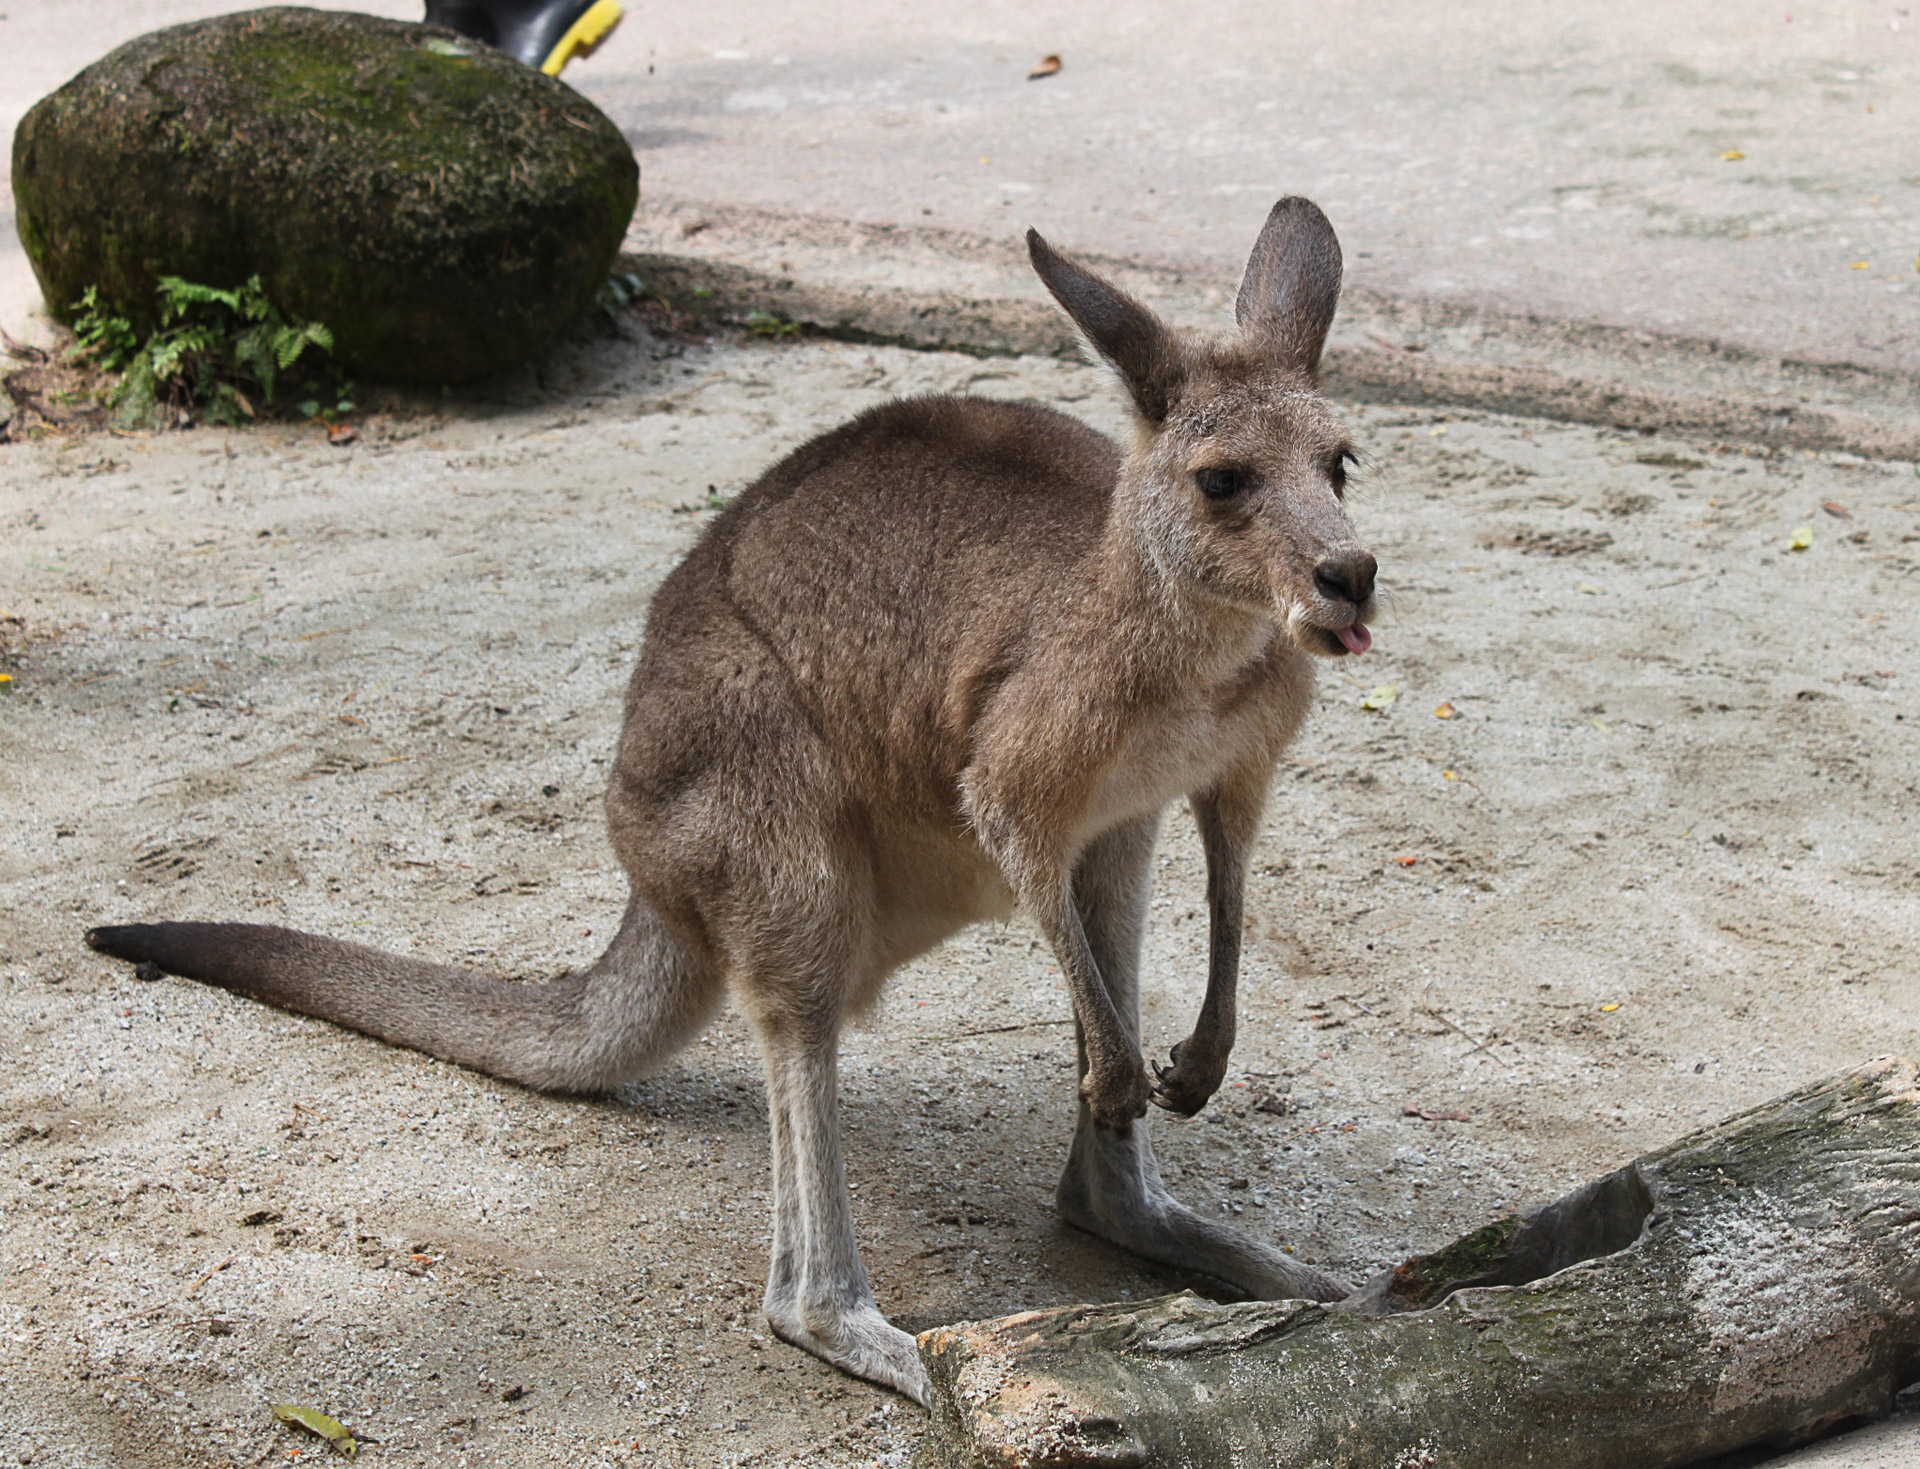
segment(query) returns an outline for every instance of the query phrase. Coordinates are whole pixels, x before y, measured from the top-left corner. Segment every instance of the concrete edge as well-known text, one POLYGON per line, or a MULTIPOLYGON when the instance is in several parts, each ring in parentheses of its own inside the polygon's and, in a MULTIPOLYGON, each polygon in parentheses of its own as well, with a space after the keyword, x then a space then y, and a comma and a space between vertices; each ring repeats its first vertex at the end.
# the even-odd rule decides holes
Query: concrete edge
MULTIPOLYGON (((1530 363, 1479 360, 1384 345, 1376 348, 1336 342, 1327 350, 1325 386, 1337 398, 1385 404, 1455 406, 1636 430, 1739 440, 1771 447, 1850 453, 1873 458, 1920 461, 1920 415, 1894 409, 1865 412, 1784 394, 1686 391, 1650 382, 1632 361, 1590 363, 1597 371, 1572 372, 1530 363)), ((709 255, 647 251, 622 254, 618 268, 636 274, 662 299, 696 317, 752 326, 755 317, 793 323, 809 333, 842 340, 959 351, 983 355, 1079 355, 1083 347, 1063 316, 1046 300, 1000 294, 971 295, 944 290, 864 284, 772 270, 709 255)), ((1857 369, 1785 363, 1814 372, 1854 376, 1857 369)), ((1702 354, 1724 354, 1711 344, 1675 344, 1702 354)))

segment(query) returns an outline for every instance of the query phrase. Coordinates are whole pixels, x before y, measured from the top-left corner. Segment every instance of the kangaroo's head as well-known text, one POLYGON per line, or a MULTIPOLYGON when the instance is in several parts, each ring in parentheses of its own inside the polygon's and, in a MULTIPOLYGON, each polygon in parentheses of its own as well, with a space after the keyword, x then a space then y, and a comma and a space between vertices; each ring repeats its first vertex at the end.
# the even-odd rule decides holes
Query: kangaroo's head
POLYGON ((1162 575, 1184 593, 1272 614, 1303 649, 1328 656, 1365 652, 1371 641, 1365 624, 1374 612, 1375 559, 1356 538, 1343 502, 1352 442, 1318 389, 1319 362, 1341 286, 1342 258, 1331 224, 1312 202, 1292 196, 1276 203, 1251 254, 1236 302, 1237 332, 1212 338, 1177 331, 1123 291, 1058 254, 1034 231, 1027 235, 1032 262, 1045 285, 1127 386, 1139 428, 1117 485, 1115 510, 1162 575))

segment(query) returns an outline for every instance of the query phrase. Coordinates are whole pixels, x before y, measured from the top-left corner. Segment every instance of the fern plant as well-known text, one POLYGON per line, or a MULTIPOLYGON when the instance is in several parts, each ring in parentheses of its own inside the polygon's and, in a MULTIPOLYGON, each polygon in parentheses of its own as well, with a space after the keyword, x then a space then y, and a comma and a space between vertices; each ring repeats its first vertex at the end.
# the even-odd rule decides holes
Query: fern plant
POLYGON ((333 334, 320 322, 291 322, 267 299, 258 275, 232 291, 163 275, 158 284, 159 327, 143 343, 127 319, 108 312, 91 286, 80 298, 72 323, 81 352, 103 369, 122 374, 111 400, 115 423, 123 427, 154 426, 172 413, 196 409, 209 424, 236 424, 253 418, 273 403, 281 377, 311 351, 330 352, 333 334))
POLYGON ((111 372, 122 371, 138 349, 138 336, 131 322, 125 317, 112 313, 99 301, 97 289, 89 285, 75 308, 72 325, 81 353, 102 369, 111 372))

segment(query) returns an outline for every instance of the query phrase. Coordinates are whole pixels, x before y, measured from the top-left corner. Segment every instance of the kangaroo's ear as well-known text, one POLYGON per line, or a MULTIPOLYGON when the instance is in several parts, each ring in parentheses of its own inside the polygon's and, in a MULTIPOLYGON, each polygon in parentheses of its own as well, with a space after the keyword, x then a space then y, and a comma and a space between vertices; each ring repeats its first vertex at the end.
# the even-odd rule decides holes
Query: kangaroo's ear
POLYGON ((1032 264, 1046 287, 1100 354, 1121 376, 1142 416, 1154 424, 1164 420, 1181 389, 1185 375, 1182 348, 1170 329, 1150 310, 1118 288, 1058 254, 1035 230, 1028 230, 1027 239, 1032 264))
POLYGON ((1308 199, 1291 195, 1276 202, 1251 253, 1236 302, 1236 318, 1244 334, 1261 338, 1286 362, 1315 374, 1336 309, 1342 278, 1342 254, 1335 232, 1323 212, 1308 199))

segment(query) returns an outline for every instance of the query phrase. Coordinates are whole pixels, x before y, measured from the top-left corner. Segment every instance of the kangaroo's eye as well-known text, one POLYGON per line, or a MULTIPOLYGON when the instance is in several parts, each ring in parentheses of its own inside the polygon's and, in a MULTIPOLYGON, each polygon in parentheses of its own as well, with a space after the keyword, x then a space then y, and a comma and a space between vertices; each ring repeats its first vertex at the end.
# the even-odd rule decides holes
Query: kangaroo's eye
POLYGON ((1211 500, 1225 500, 1239 493, 1245 485, 1245 476, 1238 469, 1214 467, 1196 471, 1194 476, 1196 483, 1203 494, 1211 500))
POLYGON ((1358 467, 1359 461, 1357 456, 1352 450, 1345 450, 1330 460, 1326 469, 1327 477, 1338 495, 1346 488, 1348 476, 1348 464, 1358 467))

